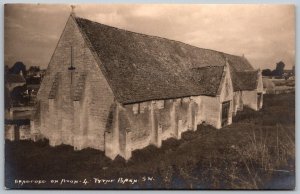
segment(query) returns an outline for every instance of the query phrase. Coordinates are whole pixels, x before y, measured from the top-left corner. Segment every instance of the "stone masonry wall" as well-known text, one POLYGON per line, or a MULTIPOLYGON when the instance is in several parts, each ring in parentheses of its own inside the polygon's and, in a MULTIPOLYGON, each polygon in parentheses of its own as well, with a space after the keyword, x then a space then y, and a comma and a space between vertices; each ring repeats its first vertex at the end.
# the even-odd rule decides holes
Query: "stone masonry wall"
POLYGON ((236 114, 238 110, 239 111, 243 110, 243 105, 242 96, 242 92, 240 91, 236 91, 235 93, 234 91, 233 98, 233 113, 236 114))
POLYGON ((257 101, 257 91, 255 90, 251 91, 242 91, 242 96, 244 105, 254 110, 258 110, 257 101))
POLYGON ((37 126, 44 137, 50 140, 50 144, 54 146, 62 143, 75 146, 75 149, 82 149, 86 147, 91 147, 97 149, 104 150, 104 133, 106 129, 111 106, 114 102, 114 96, 92 53, 81 34, 73 18, 70 16, 49 64, 46 74, 43 80, 37 97, 40 102, 40 126, 37 126), (86 74, 85 86, 84 91, 79 103, 74 102, 72 98, 75 89, 78 82, 78 77, 82 74, 86 74), (59 79, 57 93, 54 99, 48 99, 49 93, 54 80, 58 73, 59 79), (73 65, 76 69, 71 73, 69 69, 71 61, 71 45, 73 49, 73 65), (78 118, 80 122, 75 124, 80 126, 76 131, 74 123, 78 118), (80 115, 73 115, 75 111, 80 115))
MULTIPOLYGON (((118 153, 110 154, 112 153, 106 153, 107 156, 113 159, 118 154, 128 160, 131 156, 131 152, 137 149, 141 149, 151 144, 160 147, 163 140, 173 137, 173 138, 180 139, 182 133, 188 130, 196 130, 199 123, 200 125, 203 121, 218 128, 220 121, 220 109, 221 105, 218 97, 210 97, 200 96, 198 97, 191 97, 166 100, 152 101, 121 106, 119 114, 119 135, 118 139, 119 145, 118 153)), ((107 140, 113 139, 112 135, 108 135, 107 140)), ((110 143, 106 143, 107 147, 111 147, 110 143)))
MULTIPOLYGON (((33 126, 40 130, 41 135, 50 140, 50 145, 55 146, 63 143, 74 146, 75 151, 88 147, 94 148, 100 150, 105 150, 105 154, 109 157, 113 159, 119 154, 126 159, 130 159, 132 150, 144 148, 150 144, 160 147, 163 140, 171 137, 181 139, 181 133, 188 130, 196 130, 198 124, 205 122, 217 128, 221 128, 221 122, 222 102, 230 101, 230 112, 228 122, 230 125, 233 109, 233 94, 230 74, 227 68, 220 95, 216 97, 203 96, 180 98, 176 99, 152 101, 134 104, 122 105, 115 101, 113 93, 99 67, 97 62, 94 57, 94 53, 90 50, 72 17, 70 17, 49 64, 47 71, 42 83, 38 94, 38 98, 40 105, 40 113, 33 126), (79 100, 74 101, 73 95, 79 82, 79 78, 82 74, 86 75, 85 85, 82 96, 79 100), (49 94, 54 82, 56 76, 58 80, 57 93, 53 99, 49 99, 49 94), (73 49, 73 65, 76 69, 71 72, 68 68, 71 62, 71 45, 73 49)), ((253 106, 254 100, 254 92, 247 93, 243 91, 242 96, 245 103, 250 106, 253 106)))

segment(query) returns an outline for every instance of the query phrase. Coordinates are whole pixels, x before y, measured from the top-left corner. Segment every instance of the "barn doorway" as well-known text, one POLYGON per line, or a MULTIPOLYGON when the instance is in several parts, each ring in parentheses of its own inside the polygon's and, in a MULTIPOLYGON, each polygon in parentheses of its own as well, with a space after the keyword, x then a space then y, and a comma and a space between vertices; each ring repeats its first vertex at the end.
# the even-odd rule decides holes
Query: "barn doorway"
POLYGON ((262 104, 262 100, 263 96, 262 93, 257 93, 257 109, 260 109, 262 104))
POLYGON ((222 115, 221 119, 222 117, 221 121, 222 127, 227 125, 228 123, 229 112, 230 106, 230 101, 225 101, 227 102, 223 102, 222 105, 222 115))

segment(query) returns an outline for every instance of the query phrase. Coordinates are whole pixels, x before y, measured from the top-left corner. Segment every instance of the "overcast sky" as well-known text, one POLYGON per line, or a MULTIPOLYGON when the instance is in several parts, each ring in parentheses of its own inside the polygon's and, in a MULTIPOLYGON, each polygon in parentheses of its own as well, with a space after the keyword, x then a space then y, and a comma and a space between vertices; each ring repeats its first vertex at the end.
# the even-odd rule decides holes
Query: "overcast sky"
MULTIPOLYGON (((286 64, 286 69, 290 69, 295 63, 295 11, 294 6, 288 5, 203 5, 187 4, 183 5, 145 4, 130 5, 112 4, 81 4, 76 6, 75 11, 77 16, 85 18, 109 25, 128 30, 167 38, 181 41, 196 46, 225 52, 237 55, 245 55, 255 68, 269 68, 274 69, 275 63, 281 60, 286 64)), ((36 65, 46 68, 67 20, 71 10, 70 5, 15 5, 5 5, 5 64, 11 66, 17 61, 23 61, 27 66, 36 65)))

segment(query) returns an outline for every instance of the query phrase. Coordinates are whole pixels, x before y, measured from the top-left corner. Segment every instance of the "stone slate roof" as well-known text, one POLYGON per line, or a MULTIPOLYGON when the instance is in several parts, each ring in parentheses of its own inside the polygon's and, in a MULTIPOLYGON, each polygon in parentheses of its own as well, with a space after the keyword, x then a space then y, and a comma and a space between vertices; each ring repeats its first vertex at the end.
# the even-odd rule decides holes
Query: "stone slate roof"
POLYGON ((239 71, 241 72, 235 71, 231 73, 232 77, 233 87, 234 91, 251 90, 253 90, 257 88, 258 80, 258 70, 254 71, 239 71))
POLYGON ((19 74, 7 74, 5 77, 5 81, 9 83, 25 83, 26 81, 24 78, 24 77, 19 74))
POLYGON ((101 63, 100 67, 112 89, 118 101, 124 104, 152 100, 176 98, 190 96, 205 95, 216 96, 220 82, 219 76, 222 68, 217 68, 218 66, 223 67, 226 63, 226 58, 235 69, 250 69, 251 65, 245 60, 240 57, 226 54, 221 52, 200 48, 180 42, 159 37, 146 35, 128 31, 112 27, 81 18, 75 17, 74 18, 78 26, 91 48, 98 56, 101 63), (211 66, 211 68, 203 68, 203 67, 211 66), (197 74, 200 78, 195 78, 197 74), (191 73, 190 69, 195 71, 191 73))
POLYGON ((236 56, 228 54, 225 54, 224 52, 224 57, 226 57, 231 68, 236 71, 251 71, 251 70, 253 71, 254 69, 247 59, 244 57, 236 56))
POLYGON ((201 93, 204 94, 211 96, 217 94, 218 90, 222 77, 224 70, 224 66, 208 66, 204 67, 194 68, 190 69, 191 73, 191 76, 196 85, 199 87, 199 90, 202 90, 201 93))

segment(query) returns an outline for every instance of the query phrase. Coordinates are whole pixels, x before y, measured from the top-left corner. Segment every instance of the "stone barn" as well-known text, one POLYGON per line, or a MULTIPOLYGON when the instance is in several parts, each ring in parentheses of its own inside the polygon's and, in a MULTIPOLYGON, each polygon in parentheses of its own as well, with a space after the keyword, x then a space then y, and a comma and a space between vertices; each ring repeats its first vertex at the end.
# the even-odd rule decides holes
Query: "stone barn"
POLYGON ((37 110, 31 122, 34 137, 40 137, 48 139, 51 146, 65 144, 73 146, 75 150, 80 150, 88 147, 104 151, 106 156, 112 159, 119 155, 129 160, 132 150, 140 149, 151 144, 160 147, 163 140, 171 137, 180 139, 182 132, 189 130, 196 130, 197 125, 204 123, 220 128, 231 123, 236 104, 236 94, 242 98, 241 103, 257 110, 262 106, 253 106, 258 103, 257 99, 260 94, 260 84, 249 87, 240 74, 245 73, 259 83, 261 76, 244 57, 235 56, 216 51, 200 48, 176 41, 158 37, 141 34, 112 27, 77 17, 71 14, 62 33, 49 64, 37 96, 38 101, 37 110), (243 87, 238 86, 239 82, 243 83, 243 87), (256 76, 251 77, 255 72, 256 76))

